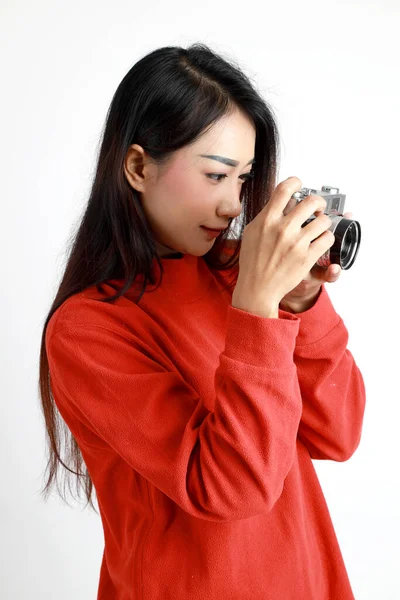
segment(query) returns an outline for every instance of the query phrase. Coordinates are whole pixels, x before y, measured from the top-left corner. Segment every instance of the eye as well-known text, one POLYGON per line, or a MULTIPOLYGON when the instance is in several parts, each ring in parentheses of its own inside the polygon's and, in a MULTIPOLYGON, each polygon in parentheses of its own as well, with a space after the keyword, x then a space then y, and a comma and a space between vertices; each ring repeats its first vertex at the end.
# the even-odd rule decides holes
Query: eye
POLYGON ((252 179, 254 179, 254 172, 250 172, 245 174, 241 177, 244 177, 244 181, 248 181, 252 179))
MULTIPOLYGON (((221 179, 213 179, 214 177, 219 178, 225 178, 228 176, 225 174, 219 174, 209 173, 205 175, 214 181, 221 181, 221 179)), ((254 178, 254 172, 251 172, 244 174, 241 176, 243 179, 243 181, 247 181, 254 178)))
POLYGON ((221 179, 213 179, 213 177, 217 177, 221 178, 223 177, 227 177, 227 175, 225 174, 216 174, 210 173, 205 175, 214 181, 221 181, 221 179))

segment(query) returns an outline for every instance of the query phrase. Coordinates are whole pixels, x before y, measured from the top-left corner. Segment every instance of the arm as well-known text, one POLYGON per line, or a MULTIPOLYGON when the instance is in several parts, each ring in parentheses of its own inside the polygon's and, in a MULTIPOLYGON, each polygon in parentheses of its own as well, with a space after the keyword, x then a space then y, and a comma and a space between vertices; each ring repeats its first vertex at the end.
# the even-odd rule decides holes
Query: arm
POLYGON ((112 321, 110 327, 88 324, 90 318, 74 309, 64 308, 59 319, 49 323, 46 339, 53 395, 64 419, 80 444, 114 452, 143 477, 189 513, 201 519, 220 522, 245 518, 271 510, 282 493, 284 482, 296 454, 297 433, 302 405, 293 353, 300 320, 294 315, 279 319, 265 319, 229 306, 225 346, 214 375, 215 399, 213 410, 209 410, 194 388, 186 383, 160 345, 150 340, 140 307, 135 307, 129 329, 112 321))
MULTIPOLYGON (((366 399, 365 387, 361 373, 351 353, 347 348, 348 332, 341 317, 336 313, 324 285, 322 285, 320 293, 313 306, 301 313, 295 313, 301 320, 294 353, 294 361, 296 365, 303 402, 303 410, 299 426, 298 435, 308 449, 312 458, 345 461, 353 455, 360 442, 366 399)), ((289 314, 279 308, 279 315, 289 314)))

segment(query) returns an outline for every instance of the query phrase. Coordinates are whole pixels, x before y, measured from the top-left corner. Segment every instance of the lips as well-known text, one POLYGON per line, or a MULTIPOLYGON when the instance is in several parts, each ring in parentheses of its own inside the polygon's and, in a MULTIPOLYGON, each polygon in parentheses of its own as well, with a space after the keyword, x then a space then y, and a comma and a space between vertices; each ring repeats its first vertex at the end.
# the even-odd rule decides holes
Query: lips
POLYGON ((226 229, 227 229, 227 227, 221 228, 211 228, 203 226, 202 227, 206 228, 204 229, 209 229, 209 230, 218 232, 223 231, 226 229))
POLYGON ((221 234, 221 230, 212 230, 207 228, 203 226, 201 226, 201 227, 207 234, 209 238, 216 238, 221 234))

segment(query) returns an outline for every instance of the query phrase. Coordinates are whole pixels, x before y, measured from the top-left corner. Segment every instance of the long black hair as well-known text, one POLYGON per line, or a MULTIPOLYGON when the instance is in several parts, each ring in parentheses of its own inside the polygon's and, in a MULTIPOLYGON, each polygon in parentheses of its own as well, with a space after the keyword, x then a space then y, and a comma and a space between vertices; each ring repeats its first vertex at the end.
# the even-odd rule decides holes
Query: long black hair
POLYGON ((45 344, 46 328, 53 313, 71 296, 93 285, 99 286, 107 280, 116 279, 124 282, 116 294, 99 301, 113 302, 128 290, 138 275, 143 275, 143 285, 137 301, 141 299, 148 282, 154 284, 153 259, 158 262, 162 281, 163 269, 140 200, 140 195, 127 181, 122 164, 128 149, 134 143, 139 144, 158 165, 166 164, 175 151, 195 141, 215 122, 235 109, 239 109, 249 117, 256 131, 254 178, 244 183, 241 189, 242 211, 233 252, 224 252, 231 244, 232 227, 228 227, 215 241, 211 249, 202 257, 214 271, 234 268, 238 263, 243 228, 253 220, 269 200, 276 185, 277 158, 279 151, 277 125, 271 108, 256 90, 249 79, 235 62, 223 57, 202 43, 195 43, 186 49, 178 46, 161 47, 146 55, 133 65, 117 87, 107 114, 90 195, 82 217, 70 244, 68 260, 59 287, 44 324, 41 342, 39 374, 39 392, 46 429, 46 440, 49 453, 47 465, 48 479, 41 492, 46 500, 58 471, 58 462, 65 467, 67 476, 76 475, 76 489, 83 485, 88 502, 95 511, 92 501, 93 484, 86 468, 78 445, 58 411, 51 391, 48 361, 45 344), (60 430, 64 433, 68 465, 60 457, 60 430))

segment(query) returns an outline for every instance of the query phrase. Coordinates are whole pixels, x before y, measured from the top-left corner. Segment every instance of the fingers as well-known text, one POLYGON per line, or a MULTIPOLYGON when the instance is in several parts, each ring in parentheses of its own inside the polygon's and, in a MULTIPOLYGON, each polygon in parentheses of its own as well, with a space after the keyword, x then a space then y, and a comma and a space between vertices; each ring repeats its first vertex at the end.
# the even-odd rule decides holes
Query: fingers
POLYGON ((273 210, 277 215, 289 212, 297 204, 297 200, 292 198, 292 195, 296 192, 300 191, 302 187, 302 181, 297 177, 291 176, 277 185, 270 202, 267 204, 268 208, 273 210))

